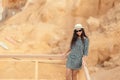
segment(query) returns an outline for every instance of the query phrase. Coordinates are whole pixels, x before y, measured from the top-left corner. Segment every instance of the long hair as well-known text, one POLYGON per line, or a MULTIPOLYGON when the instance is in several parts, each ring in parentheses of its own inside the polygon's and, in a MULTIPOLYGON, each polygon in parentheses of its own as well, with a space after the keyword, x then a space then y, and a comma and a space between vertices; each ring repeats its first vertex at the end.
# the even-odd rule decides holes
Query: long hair
MULTIPOLYGON (((78 38, 78 36, 76 30, 74 30, 73 37, 72 38, 70 47, 72 48, 73 44, 74 46, 76 42, 78 38)), ((84 29, 82 28, 81 27, 82 32, 80 37, 81 37, 83 43, 84 45, 84 39, 85 37, 88 38, 85 33, 84 29)))

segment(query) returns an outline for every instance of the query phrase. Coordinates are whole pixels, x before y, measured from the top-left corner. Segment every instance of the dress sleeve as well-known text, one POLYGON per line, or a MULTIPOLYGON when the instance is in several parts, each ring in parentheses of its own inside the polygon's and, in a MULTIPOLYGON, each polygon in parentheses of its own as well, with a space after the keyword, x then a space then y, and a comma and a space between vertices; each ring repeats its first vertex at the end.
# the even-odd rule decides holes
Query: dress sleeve
POLYGON ((84 44, 83 55, 86 56, 88 55, 88 51, 89 43, 89 39, 87 38, 85 38, 84 44))

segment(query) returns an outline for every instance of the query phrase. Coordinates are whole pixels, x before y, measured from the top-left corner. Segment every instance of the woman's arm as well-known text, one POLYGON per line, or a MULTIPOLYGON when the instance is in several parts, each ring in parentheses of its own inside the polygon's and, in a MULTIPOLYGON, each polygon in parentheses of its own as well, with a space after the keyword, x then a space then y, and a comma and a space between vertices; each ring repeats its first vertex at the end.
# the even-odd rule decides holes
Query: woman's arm
POLYGON ((71 50, 71 48, 69 48, 66 52, 62 53, 63 58, 66 58, 69 53, 71 50))
POLYGON ((85 38, 84 47, 83 54, 83 58, 82 59, 84 65, 87 59, 88 53, 89 43, 89 39, 87 38, 85 38))
POLYGON ((68 55, 68 53, 69 53, 71 49, 69 48, 64 54, 68 55))
POLYGON ((88 54, 89 43, 89 39, 87 38, 85 38, 84 46, 83 53, 84 56, 87 56, 88 54))

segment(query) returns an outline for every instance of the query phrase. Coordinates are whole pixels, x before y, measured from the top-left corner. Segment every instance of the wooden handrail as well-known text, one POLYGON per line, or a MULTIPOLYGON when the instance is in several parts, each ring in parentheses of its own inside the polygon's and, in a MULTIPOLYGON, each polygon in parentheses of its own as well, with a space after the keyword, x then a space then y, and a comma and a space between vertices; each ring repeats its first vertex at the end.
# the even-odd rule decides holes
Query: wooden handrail
POLYGON ((61 54, 0 54, 0 61, 9 61, 14 62, 17 61, 17 62, 21 61, 19 62, 24 61, 30 61, 35 62, 35 80, 39 80, 38 75, 38 64, 39 62, 46 63, 53 63, 51 64, 55 63, 60 64, 58 63, 63 64, 64 64, 64 61, 61 61, 63 58, 61 54), (15 58, 13 59, 19 58, 16 60, 9 59, 5 60, 7 59, 3 60, 2 59, 4 58, 15 58), (35 58, 35 59, 36 60, 34 60, 30 58, 35 58), (41 60, 36 59, 36 58, 39 58, 41 60), (25 59, 23 58, 27 58, 27 60, 25 59), (19 59, 22 58, 24 59, 19 59), (29 58, 31 59, 28 59, 29 58), (48 60, 45 60, 46 59, 48 60))
POLYGON ((43 63, 52 63, 61 64, 65 64, 65 60, 64 62, 65 58, 62 58, 64 57, 60 54, 0 54, 0 61, 37 61, 43 63), (3 58, 11 58, 15 60, 7 60, 3 58), (24 58, 26 59, 23 59, 24 58), (29 59, 28 60, 28 58, 29 58, 29 59))
POLYGON ((33 58, 46 59, 52 60, 57 59, 63 59, 63 56, 60 54, 0 54, 0 58, 33 58))

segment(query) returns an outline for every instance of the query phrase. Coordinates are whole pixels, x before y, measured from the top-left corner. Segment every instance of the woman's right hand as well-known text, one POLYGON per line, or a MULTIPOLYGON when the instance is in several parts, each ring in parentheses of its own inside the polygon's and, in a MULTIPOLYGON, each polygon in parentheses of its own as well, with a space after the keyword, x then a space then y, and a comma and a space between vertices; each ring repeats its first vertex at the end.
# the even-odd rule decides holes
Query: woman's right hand
POLYGON ((69 48, 66 52, 62 53, 62 58, 65 59, 67 58, 68 54, 71 50, 71 48, 69 48))
POLYGON ((67 58, 67 54, 66 53, 62 53, 62 56, 61 54, 62 59, 66 59, 67 58))

